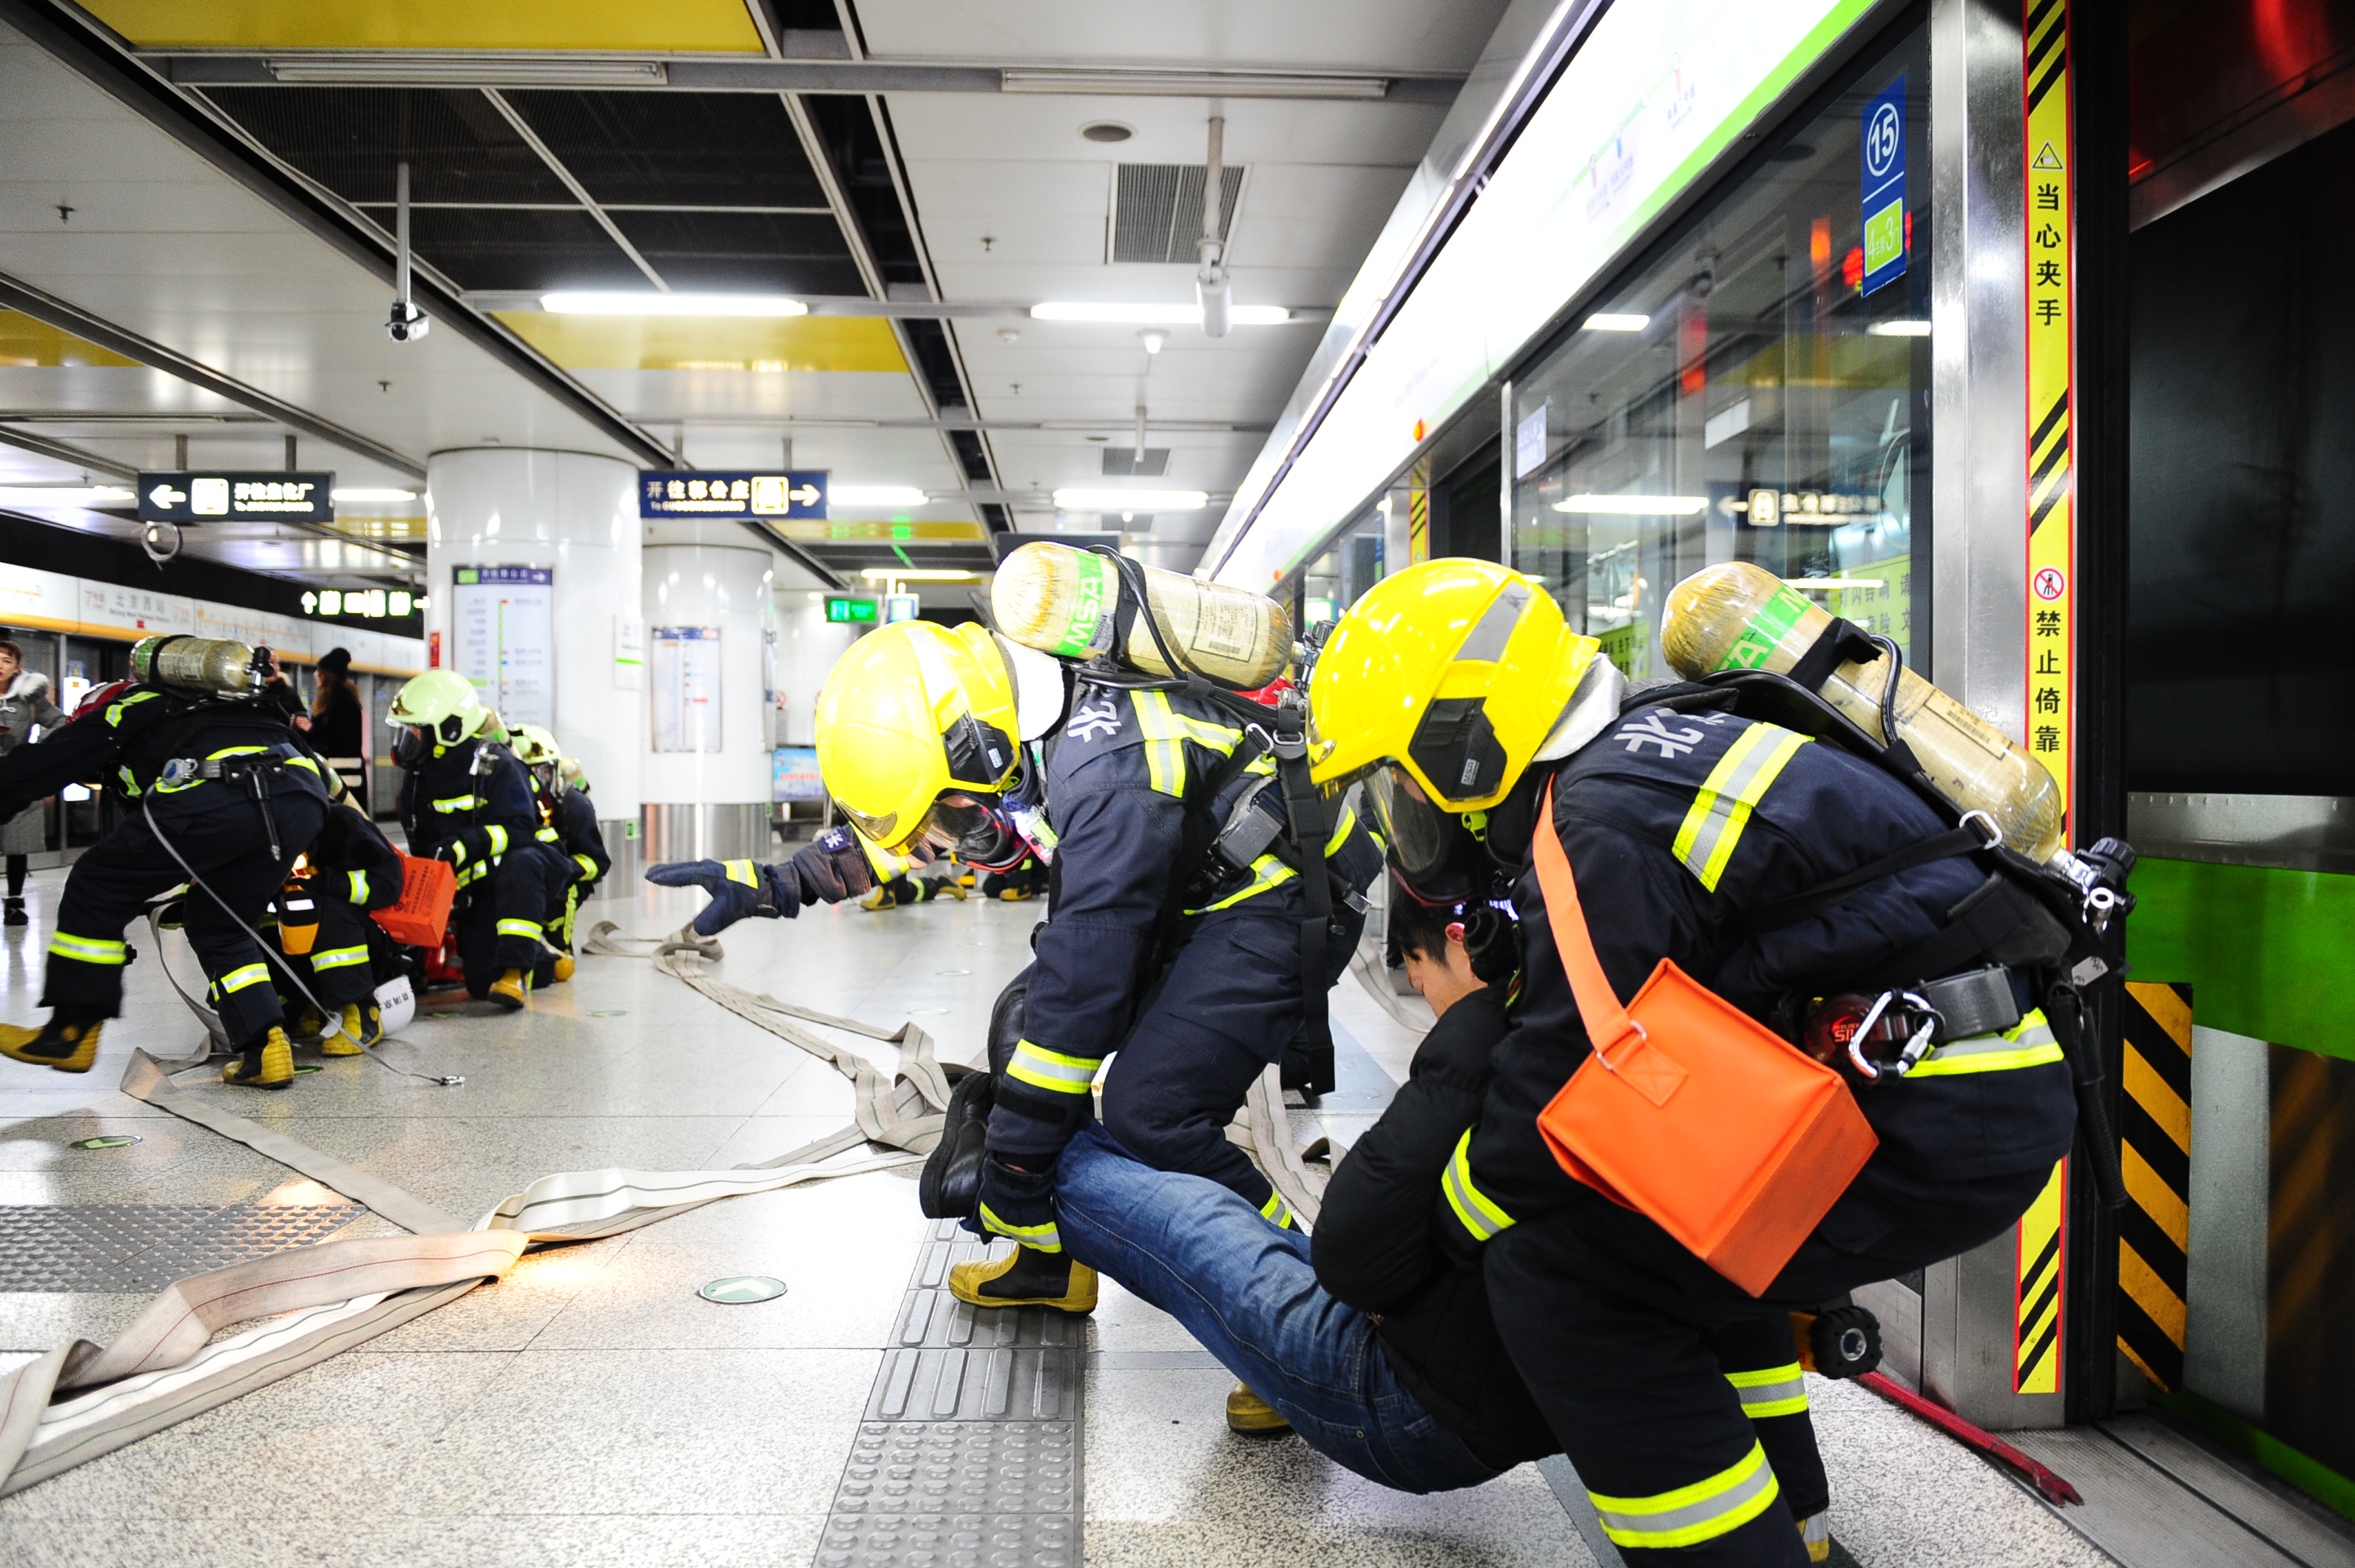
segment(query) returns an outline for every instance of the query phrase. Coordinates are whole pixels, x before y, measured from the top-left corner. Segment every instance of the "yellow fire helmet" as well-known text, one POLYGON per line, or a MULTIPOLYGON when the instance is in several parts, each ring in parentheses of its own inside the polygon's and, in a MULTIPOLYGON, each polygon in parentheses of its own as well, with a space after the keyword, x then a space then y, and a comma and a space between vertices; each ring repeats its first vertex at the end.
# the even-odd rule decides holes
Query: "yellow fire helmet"
POLYGON ((1450 814, 1486 810, 1504 798, 1561 719, 1600 647, 1597 640, 1570 631, 1558 606, 1538 581, 1493 563, 1453 557, 1412 565, 1380 581, 1338 619, 1315 664, 1310 684, 1312 775, 1319 783, 1340 784, 1392 763, 1391 784, 1450 814))
POLYGON ((556 763, 561 761, 559 749, 554 735, 542 726, 529 723, 519 723, 512 727, 509 746, 516 758, 528 767, 556 763))
POLYGON ((455 670, 439 668, 427 670, 404 684, 390 704, 388 716, 391 723, 400 726, 415 726, 428 731, 439 745, 453 745, 481 731, 489 716, 473 683, 455 670))
POLYGON ((933 824, 936 803, 944 792, 992 796, 1006 786, 1018 763, 1017 705, 1010 675, 994 640, 976 625, 971 637, 928 622, 906 621, 881 627, 855 642, 830 671, 815 707, 816 750, 825 786, 864 837, 893 855, 911 849, 933 824))

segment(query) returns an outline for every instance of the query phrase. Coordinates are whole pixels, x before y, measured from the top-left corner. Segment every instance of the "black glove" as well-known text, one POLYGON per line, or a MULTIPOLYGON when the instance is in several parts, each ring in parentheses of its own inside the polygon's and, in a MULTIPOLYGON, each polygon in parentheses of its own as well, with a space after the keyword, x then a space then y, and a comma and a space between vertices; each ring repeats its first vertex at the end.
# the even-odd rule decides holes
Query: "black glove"
POLYGON ((646 880, 661 886, 699 886, 710 893, 710 901, 696 918, 692 927, 698 936, 712 936, 744 917, 789 918, 797 914, 802 901, 798 883, 788 866, 757 864, 749 860, 703 860, 660 864, 646 870, 646 880))
POLYGON ((837 902, 864 895, 875 886, 874 869, 849 828, 837 827, 827 830, 795 854, 786 867, 797 880, 797 890, 805 901, 837 902))
POLYGON ((1016 1169, 993 1155, 985 1161, 976 1218, 984 1233, 1007 1236, 1034 1250, 1056 1253, 1060 1251, 1052 1172, 1031 1172, 1016 1169))

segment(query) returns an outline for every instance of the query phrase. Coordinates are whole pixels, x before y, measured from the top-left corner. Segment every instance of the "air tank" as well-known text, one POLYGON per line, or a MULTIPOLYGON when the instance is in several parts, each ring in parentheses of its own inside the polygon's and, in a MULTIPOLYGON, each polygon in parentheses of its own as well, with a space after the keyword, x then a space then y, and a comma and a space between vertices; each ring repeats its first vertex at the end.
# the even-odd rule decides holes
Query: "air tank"
MULTIPOLYGON (((1902 670, 1894 704, 1897 735, 1911 748, 1931 783, 1962 811, 1984 811, 1996 822, 2009 846, 2041 865, 2062 851, 2065 805, 2053 774, 1992 724, 1910 669, 1902 670)), ((1754 563, 1732 562, 1709 567, 1677 584, 1668 596, 1661 636, 1668 661, 1686 679, 1739 667, 1787 673, 1828 629, 1831 616, 1754 563)), ((1884 741, 1880 700, 1887 679, 1888 655, 1864 662, 1843 662, 1827 678, 1820 695, 1867 734, 1884 741)))
MULTIPOLYGON (((992 607, 1001 633, 1016 642, 1065 658, 1083 658, 1112 649, 1122 585, 1114 561, 1101 554, 1039 539, 1012 551, 998 567, 992 588, 992 607)), ((1147 603, 1174 654, 1195 671, 1243 690, 1262 688, 1282 672, 1293 649, 1289 617, 1284 607, 1265 596, 1149 566, 1143 567, 1147 603)), ((1141 614, 1114 656, 1135 669, 1156 676, 1182 676, 1190 671, 1169 669, 1141 614)))
POLYGON ((133 647, 130 665, 134 681, 158 684, 190 692, 241 694, 253 688, 252 647, 239 641, 174 635, 143 638, 133 647))

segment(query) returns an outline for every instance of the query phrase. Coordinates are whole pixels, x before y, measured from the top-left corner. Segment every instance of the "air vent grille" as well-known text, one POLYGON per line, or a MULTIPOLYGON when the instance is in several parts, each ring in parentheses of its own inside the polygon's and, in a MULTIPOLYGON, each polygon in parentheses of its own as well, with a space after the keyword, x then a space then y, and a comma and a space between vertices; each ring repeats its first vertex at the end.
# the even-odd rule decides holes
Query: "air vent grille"
MULTIPOLYGON (((1197 242, 1199 237, 1206 165, 1117 165, 1112 260, 1116 262, 1190 263, 1197 260, 1197 242)), ((1220 227, 1221 234, 1231 238, 1234 210, 1245 172, 1241 166, 1225 166, 1221 171, 1220 227)))
POLYGON ((1106 476, 1166 476, 1170 449, 1146 447, 1140 460, 1133 446, 1105 447, 1101 453, 1103 475, 1106 476))

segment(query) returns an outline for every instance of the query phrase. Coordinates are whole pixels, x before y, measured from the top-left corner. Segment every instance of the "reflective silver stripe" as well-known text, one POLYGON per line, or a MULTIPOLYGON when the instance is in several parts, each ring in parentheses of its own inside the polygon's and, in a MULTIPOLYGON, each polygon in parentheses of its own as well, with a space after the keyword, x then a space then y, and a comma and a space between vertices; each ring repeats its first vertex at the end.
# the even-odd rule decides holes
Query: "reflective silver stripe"
POLYGON ((987 1232, 1015 1239, 1036 1251, 1053 1253, 1061 1251, 1057 1226, 1052 1222, 1037 1226, 1012 1225, 996 1215, 985 1203, 978 1205, 979 1217, 987 1232))
POLYGON ((1037 1088, 1057 1093, 1088 1093, 1102 1061, 1048 1051, 1026 1040, 1019 1041, 1007 1070, 1007 1075, 1037 1088))
POLYGON ((1516 1222, 1514 1219, 1478 1190, 1470 1177, 1468 1152, 1471 1129, 1465 1130, 1443 1174, 1443 1192, 1459 1221, 1475 1239, 1485 1243, 1516 1222))
POLYGON ((355 869, 348 873, 350 892, 348 901, 364 906, 368 901, 368 883, 366 871, 355 869))
POLYGON ((1808 1408, 1802 1367, 1796 1361, 1782 1366, 1725 1374, 1741 1400, 1745 1415, 1753 1420, 1806 1413, 1808 1408))
POLYGON ((316 952, 310 956, 314 971, 365 964, 368 962, 368 953, 365 945, 316 952))
POLYGON ((1738 737, 1709 775, 1686 816, 1672 847, 1674 852, 1708 890, 1714 891, 1751 816, 1752 810, 1806 739, 1772 724, 1756 723, 1738 737))
POLYGON ((262 963, 254 963, 235 969, 221 976, 215 987, 218 994, 226 995, 265 981, 269 978, 267 965, 262 963))
POLYGON ((1269 1200, 1259 1209, 1263 1216, 1280 1228, 1284 1228, 1289 1224, 1292 1213, 1280 1193, 1272 1191, 1269 1200))
POLYGON ((761 885, 752 862, 750 859, 730 860, 722 862, 726 880, 757 890, 761 885))
POLYGON ((435 812, 448 814, 474 808, 483 804, 479 796, 471 795, 433 800, 431 804, 435 812))
POLYGON ((508 832, 503 826, 493 824, 488 826, 485 830, 491 846, 490 852, 494 857, 504 855, 508 847, 508 832))
POLYGON ((1646 1498, 1623 1499, 1588 1493, 1608 1537, 1622 1547, 1671 1548, 1690 1545, 1728 1533, 1764 1510, 1778 1494, 1777 1481, 1761 1445, 1754 1442, 1749 1454, 1732 1467, 1693 1485, 1646 1498))
POLYGON ((501 936, 512 935, 536 938, 542 933, 542 926, 540 923, 520 918, 504 918, 497 922, 497 932, 501 936))
POLYGON ((81 937, 59 932, 53 934, 47 950, 52 955, 94 964, 120 965, 127 963, 127 949, 123 942, 81 937))

